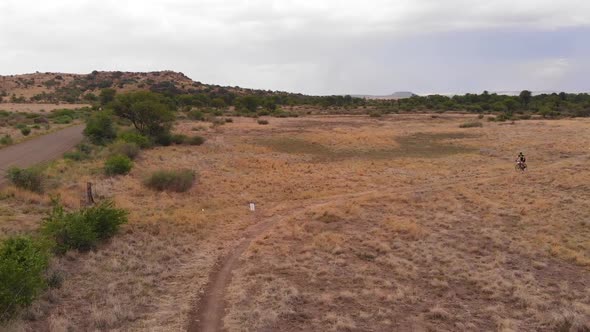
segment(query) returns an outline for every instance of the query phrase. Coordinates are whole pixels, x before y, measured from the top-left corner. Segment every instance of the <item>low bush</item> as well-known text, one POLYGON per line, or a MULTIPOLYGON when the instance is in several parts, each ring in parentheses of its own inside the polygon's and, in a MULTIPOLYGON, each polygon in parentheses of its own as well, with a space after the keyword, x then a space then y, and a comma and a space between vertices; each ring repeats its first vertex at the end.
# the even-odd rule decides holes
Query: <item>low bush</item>
POLYGON ((173 134, 175 135, 171 135, 171 142, 178 145, 183 144, 187 141, 188 137, 186 135, 180 134, 173 134))
POLYGON ((157 171, 151 174, 144 182, 145 185, 150 188, 159 191, 166 191, 184 192, 191 188, 195 179, 195 174, 193 170, 183 170, 173 171, 163 170, 157 171))
POLYGON ((268 120, 260 119, 256 121, 258 122, 257 123, 261 125, 265 125, 269 124, 269 121, 268 120))
POLYGON ((225 121, 227 123, 233 123, 233 119, 231 118, 225 118, 224 122, 225 121))
POLYGON ((44 272, 48 266, 49 256, 46 246, 28 237, 13 237, 5 240, 0 246, 0 307, 3 314, 0 318, 6 320, 12 318, 17 311, 21 308, 30 305, 35 298, 46 286, 46 282, 44 278, 44 272))
POLYGON ((88 156, 80 151, 71 151, 63 154, 64 159, 72 160, 76 161, 80 161, 86 159, 88 156))
POLYGON ((13 143, 13 140, 10 135, 7 134, 1 138, 0 139, 0 144, 5 145, 9 145, 13 143))
POLYGON ((59 253, 63 253, 71 249, 75 249, 81 251, 86 251, 95 247, 100 240, 105 240, 116 234, 121 225, 127 222, 127 211, 115 208, 111 201, 105 201, 91 207, 84 208, 78 211, 67 213, 58 200, 54 200, 52 210, 44 220, 42 226, 42 232, 51 238, 55 243, 55 250, 59 253))
POLYGON ((31 129, 27 127, 21 129, 21 133, 25 136, 27 136, 31 133, 31 129))
POLYGON ((74 160, 75 161, 79 161, 87 159, 89 159, 92 152, 92 146, 89 145, 84 143, 81 143, 76 146, 76 150, 74 151, 69 151, 63 154, 64 159, 74 160))
POLYGON ((170 146, 172 143, 172 136, 170 133, 166 132, 165 132, 158 135, 154 138, 154 142, 158 145, 163 146, 170 146))
POLYGON ((6 174, 6 178, 14 185, 19 188, 39 193, 42 192, 44 179, 41 169, 37 168, 25 168, 11 167, 6 174))
POLYGON ((495 116, 491 116, 486 119, 491 122, 492 122, 496 121, 496 117, 495 116))
POLYGON ((188 113, 188 118, 192 120, 201 121, 203 121, 205 117, 202 111, 194 110, 188 113))
POLYGON ((73 120, 73 118, 69 116, 65 115, 63 116, 61 116, 53 118, 53 123, 58 124, 70 124, 73 120))
POLYGON ((21 130, 28 127, 26 126, 28 125, 21 123, 19 123, 15 125, 15 128, 21 130))
POLYGON ((187 140, 187 143, 191 145, 201 145, 205 142, 205 138, 204 138, 200 136, 193 136, 187 140))
POLYGON ((111 155, 122 155, 126 156, 130 159, 135 159, 139 153, 140 149, 138 145, 134 143, 130 143, 122 141, 117 141, 109 147, 109 152, 110 150, 111 155))
POLYGON ((482 123, 477 121, 472 121, 474 122, 465 122, 458 126, 461 128, 470 128, 479 127, 483 127, 483 125, 482 123))
POLYGON ((132 132, 124 132, 119 135, 119 139, 128 143, 134 143, 142 149, 148 148, 152 145, 150 140, 148 137, 138 133, 132 132))
POLYGON ((521 114, 523 115, 519 115, 518 118, 519 119, 523 120, 527 120, 531 119, 531 115, 529 114, 521 114))
POLYGON ((116 129, 110 112, 102 111, 94 114, 86 120, 86 127, 84 130, 84 135, 88 137, 91 142, 98 145, 104 145, 108 143, 113 141, 116 137, 116 129))
POLYGON ((133 163, 130 158, 124 155, 113 155, 106 160, 105 165, 105 173, 108 175, 120 175, 129 173, 129 172, 133 166, 133 163))
POLYGON ((382 113, 378 111, 373 111, 369 113, 369 116, 372 117, 382 117, 382 113))
POLYGON ((478 119, 483 119, 484 117, 484 115, 483 114, 479 114, 478 117, 478 119))

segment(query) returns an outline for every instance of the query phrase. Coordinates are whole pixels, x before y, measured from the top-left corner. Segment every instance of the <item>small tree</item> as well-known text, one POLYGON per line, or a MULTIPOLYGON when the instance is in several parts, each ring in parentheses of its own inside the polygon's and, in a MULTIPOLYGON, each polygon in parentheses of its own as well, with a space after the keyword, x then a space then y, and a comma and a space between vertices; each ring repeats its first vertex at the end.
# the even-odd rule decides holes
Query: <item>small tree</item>
POLYGON ((84 131, 84 135, 88 137, 92 143, 96 144, 101 145, 107 144, 115 139, 117 135, 115 127, 113 122, 111 113, 106 111, 102 111, 94 114, 86 120, 86 127, 84 131))
POLYGON ((35 297, 42 291, 46 284, 43 274, 48 265, 49 256, 45 247, 38 242, 26 237, 16 237, 14 238, 9 238, 0 245, 0 308, 2 308, 3 316, 0 316, 0 320, 12 317, 17 311, 20 308, 31 304, 35 297))
POLYGON ((528 107, 532 97, 532 95, 531 91, 526 90, 522 90, 519 96, 519 97, 523 106, 528 107))
POLYGON ((116 115, 129 120, 140 133, 149 136, 156 137, 168 132, 172 122, 174 120, 173 107, 165 101, 164 97, 158 94, 150 92, 142 91, 118 95, 113 103, 113 109, 116 115))
POLYGON ((101 105, 105 105, 113 101, 115 97, 116 93, 116 90, 111 88, 104 88, 106 89, 102 89, 99 95, 99 100, 101 105))

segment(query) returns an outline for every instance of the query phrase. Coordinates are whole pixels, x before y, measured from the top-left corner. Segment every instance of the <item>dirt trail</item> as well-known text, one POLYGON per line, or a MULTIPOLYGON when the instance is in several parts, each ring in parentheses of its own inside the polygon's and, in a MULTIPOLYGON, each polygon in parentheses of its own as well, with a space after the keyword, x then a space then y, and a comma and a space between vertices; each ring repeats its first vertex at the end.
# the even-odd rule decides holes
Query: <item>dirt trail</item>
MULTIPOLYGON (((234 249, 226 256, 220 260, 210 275, 208 283, 203 294, 196 304, 189 316, 188 332, 216 332, 223 331, 223 319, 225 315, 225 291, 231 281, 232 273, 238 266, 240 256, 248 248, 249 244, 268 230, 281 218, 292 217, 305 212, 312 208, 317 208, 329 203, 336 203, 373 194, 409 194, 435 190, 448 189, 449 187, 473 183, 472 179, 450 181, 433 185, 414 186, 407 188, 401 188, 392 192, 389 187, 355 193, 336 195, 323 198, 313 204, 304 204, 310 202, 300 202, 296 207, 284 208, 281 212, 254 224, 248 228, 234 249)), ((521 172, 515 172, 508 166, 505 175, 478 178, 477 182, 487 182, 511 176, 519 176, 521 172)), ((549 170, 549 168, 557 166, 564 161, 559 161, 543 167, 543 171, 549 170)))
POLYGON ((0 149, 0 186, 6 182, 4 176, 5 172, 11 167, 15 166, 22 167, 28 167, 60 157, 65 152, 72 148, 82 140, 83 136, 82 134, 84 127, 83 125, 76 125, 56 132, 45 135, 14 145, 0 149))

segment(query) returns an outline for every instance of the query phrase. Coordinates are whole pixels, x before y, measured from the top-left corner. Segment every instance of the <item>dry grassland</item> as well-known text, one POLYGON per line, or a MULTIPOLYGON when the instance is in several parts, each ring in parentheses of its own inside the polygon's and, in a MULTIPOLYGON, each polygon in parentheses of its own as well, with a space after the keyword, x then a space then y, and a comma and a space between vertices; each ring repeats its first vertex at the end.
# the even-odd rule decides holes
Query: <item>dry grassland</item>
MULTIPOLYGON (((88 181, 94 181, 98 198, 110 197, 132 213, 121 234, 95 252, 69 254, 54 261, 53 268, 66 276, 63 288, 49 291, 9 329, 25 331, 109 330, 130 331, 175 331, 186 329, 192 307, 202 294, 215 263, 231 251, 247 227, 269 220, 277 220, 255 237, 243 255, 226 292, 225 329, 229 331, 466 331, 487 330, 510 331, 586 331, 590 326, 590 139, 589 120, 523 121, 512 124, 485 123, 483 128, 458 128, 473 116, 394 115, 376 119, 363 116, 347 116, 270 119, 270 125, 262 126, 251 119, 238 118, 224 126, 209 128, 195 122, 181 122, 175 127, 179 133, 204 135, 209 140, 202 146, 176 146, 143 151, 130 175, 113 178, 101 176, 101 163, 61 161, 50 167, 54 193, 59 193, 67 206, 76 207, 88 181), (145 188, 141 182, 152 170, 191 168, 199 173, 197 184, 188 193, 156 193, 145 188), (528 156, 530 169, 523 174, 515 172, 512 161, 520 150, 528 156), (257 202, 257 212, 248 211, 247 202, 257 202)), ((34 230, 49 204, 47 197, 7 188, 0 204, 0 229, 4 235, 34 230)))
POLYGON ((35 103, 0 103, 0 110, 23 113, 42 113, 46 112, 48 113, 54 110, 61 109, 77 109, 92 106, 88 104, 57 104, 35 103))

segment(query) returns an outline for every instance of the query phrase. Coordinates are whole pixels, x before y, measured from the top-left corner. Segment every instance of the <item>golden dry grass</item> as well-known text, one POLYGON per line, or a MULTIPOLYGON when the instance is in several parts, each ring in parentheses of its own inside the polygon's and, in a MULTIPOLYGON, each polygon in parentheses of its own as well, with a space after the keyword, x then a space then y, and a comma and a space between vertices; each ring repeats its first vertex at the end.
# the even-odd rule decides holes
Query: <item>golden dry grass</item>
MULTIPOLYGON (((209 140, 202 146, 174 146, 143 151, 130 175, 112 178, 100 175, 101 162, 58 162, 49 172, 61 186, 55 188, 72 208, 83 193, 86 181, 94 182, 98 199, 113 197, 118 205, 130 210, 130 224, 124 227, 123 233, 93 253, 73 253, 54 261, 53 268, 66 272, 64 287, 46 294, 18 326, 27 331, 49 326, 54 330, 181 330, 186 328, 191 305, 203 289, 215 261, 226 254, 243 235, 244 228, 272 217, 279 221, 254 240, 243 257, 226 294, 228 306, 224 324, 228 331, 299 331, 480 330, 525 331, 588 327, 590 315, 590 181, 588 120, 522 121, 510 126, 486 122, 483 128, 460 129, 458 125, 474 117, 459 115, 396 115, 379 118, 340 116, 271 119, 269 124, 261 127, 253 119, 237 118, 231 123, 215 128, 183 120, 175 128, 186 135, 203 135, 209 140), (145 176, 161 168, 188 168, 199 172, 199 182, 186 193, 156 193, 141 185, 145 176), (530 169, 524 174, 515 173, 512 160, 520 150, 528 156, 530 169), (257 202, 257 213, 248 212, 247 202, 257 202)), ((11 196, 1 201, 1 208, 11 216, 3 217, 1 227, 13 233, 32 230, 47 207, 47 199, 10 189, 11 196)))

